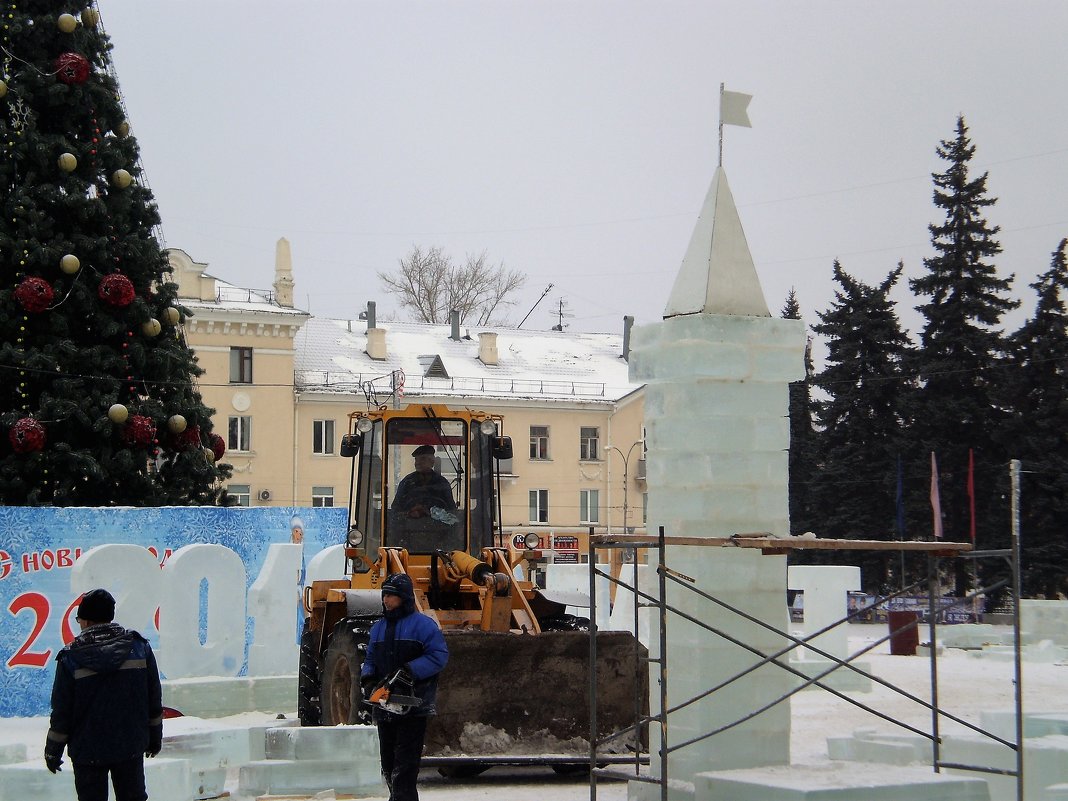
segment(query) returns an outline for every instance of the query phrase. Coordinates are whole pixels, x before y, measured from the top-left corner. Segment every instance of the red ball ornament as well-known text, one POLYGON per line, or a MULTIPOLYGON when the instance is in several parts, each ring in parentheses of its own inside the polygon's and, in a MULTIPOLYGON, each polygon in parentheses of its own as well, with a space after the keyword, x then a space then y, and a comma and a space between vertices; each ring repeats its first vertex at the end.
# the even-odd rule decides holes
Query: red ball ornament
POLYGON ((86 81, 90 72, 90 63, 85 57, 77 53, 67 52, 57 57, 54 63, 58 80, 69 85, 80 84, 86 81))
POLYGON ((98 295, 106 303, 117 308, 122 308, 127 306, 134 300, 135 292, 132 282, 124 275, 120 273, 113 273, 104 277, 99 286, 98 295))
POLYGON ((213 433, 210 437, 210 446, 216 462, 221 460, 226 451, 226 446, 225 442, 221 436, 213 433))
POLYGON ((39 422, 32 418, 22 418, 16 422, 9 431, 9 439, 15 451, 19 453, 30 453, 42 450, 45 444, 46 438, 45 429, 39 422))
POLYGON ((124 427, 121 436, 124 443, 132 447, 146 447, 152 444, 156 431, 151 418, 140 415, 132 415, 124 427))
POLYGON ((31 276, 23 279, 13 293, 15 297, 27 312, 38 313, 45 311, 52 302, 54 295, 53 289, 49 283, 40 277, 31 276))
POLYGON ((198 425, 188 426, 184 431, 177 435, 178 445, 181 450, 186 450, 192 448, 197 448, 201 447, 201 433, 198 425))

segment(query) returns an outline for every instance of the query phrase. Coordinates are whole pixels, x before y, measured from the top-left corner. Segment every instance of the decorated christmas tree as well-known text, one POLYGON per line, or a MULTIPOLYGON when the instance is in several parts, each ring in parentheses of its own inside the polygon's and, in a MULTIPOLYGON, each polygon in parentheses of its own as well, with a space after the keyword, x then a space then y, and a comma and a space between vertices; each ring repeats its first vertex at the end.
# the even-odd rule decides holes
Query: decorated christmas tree
POLYGON ((0 23, 0 271, 0 505, 144 506, 216 503, 229 468, 217 462, 225 449, 196 387, 197 366, 180 327, 185 316, 157 234, 160 218, 151 193, 143 181, 137 144, 129 129, 98 10, 70 0, 23 0, 5 5, 0 23))

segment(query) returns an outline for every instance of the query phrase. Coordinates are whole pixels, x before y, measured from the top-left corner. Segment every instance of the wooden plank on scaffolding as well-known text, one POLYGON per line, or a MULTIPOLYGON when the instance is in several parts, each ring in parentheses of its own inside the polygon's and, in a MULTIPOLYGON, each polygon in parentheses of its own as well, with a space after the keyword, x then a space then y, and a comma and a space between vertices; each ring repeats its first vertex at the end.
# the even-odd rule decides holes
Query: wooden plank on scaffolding
MULTIPOLYGON (((932 541, 904 541, 836 539, 800 536, 778 537, 759 532, 734 535, 728 538, 664 536, 664 544, 670 546, 735 547, 757 549, 768 552, 781 553, 796 550, 862 550, 923 552, 941 556, 956 556, 973 550, 971 543, 932 541)), ((655 546, 660 542, 657 536, 633 535, 594 535, 590 538, 591 544, 609 546, 617 544, 655 546)))

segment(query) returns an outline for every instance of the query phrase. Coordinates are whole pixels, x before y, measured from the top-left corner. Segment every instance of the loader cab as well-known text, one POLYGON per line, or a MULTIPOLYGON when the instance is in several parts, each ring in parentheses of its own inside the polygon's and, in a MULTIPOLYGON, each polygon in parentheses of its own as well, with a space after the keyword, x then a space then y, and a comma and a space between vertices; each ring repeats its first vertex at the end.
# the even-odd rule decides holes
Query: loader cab
POLYGON ((365 572, 376 558, 379 546, 404 548, 413 556, 460 550, 475 555, 494 542, 494 528, 497 523, 495 485, 497 460, 511 455, 510 440, 498 435, 499 423, 492 418, 465 411, 457 413, 440 406, 411 406, 401 410, 383 410, 353 415, 349 435, 343 439, 340 455, 354 457, 350 502, 348 545, 366 555, 368 562, 353 561, 354 572, 365 572))

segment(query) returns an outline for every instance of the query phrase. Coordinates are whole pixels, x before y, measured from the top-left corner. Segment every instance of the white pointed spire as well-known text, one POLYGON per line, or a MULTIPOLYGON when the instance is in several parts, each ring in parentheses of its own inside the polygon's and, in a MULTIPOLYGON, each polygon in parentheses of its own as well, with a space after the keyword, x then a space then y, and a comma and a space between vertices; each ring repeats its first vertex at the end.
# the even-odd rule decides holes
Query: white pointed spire
POLYGON ((664 318, 685 314, 699 313, 771 317, 768 309, 724 170, 720 165, 716 171, 664 312, 664 318))

